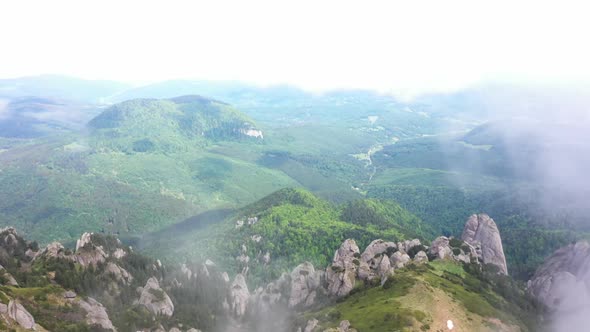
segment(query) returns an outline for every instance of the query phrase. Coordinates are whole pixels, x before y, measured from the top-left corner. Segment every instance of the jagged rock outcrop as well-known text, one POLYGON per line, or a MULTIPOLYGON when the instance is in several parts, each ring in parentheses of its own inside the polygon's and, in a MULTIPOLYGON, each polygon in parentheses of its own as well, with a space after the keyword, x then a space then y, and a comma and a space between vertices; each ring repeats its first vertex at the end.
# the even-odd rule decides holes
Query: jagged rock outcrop
POLYGON ((290 294, 288 304, 289 308, 302 307, 309 307, 313 304, 317 295, 317 290, 320 286, 323 273, 316 271, 310 262, 305 262, 296 267, 290 274, 291 282, 290 294))
POLYGON ((408 240, 401 242, 400 241, 397 245, 398 250, 402 251, 406 253, 410 252, 412 248, 416 247, 421 245, 421 241, 418 239, 411 239, 413 240, 408 240))
POLYGON ((231 285, 229 297, 230 297, 229 304, 231 313, 237 317, 243 317, 245 314, 248 306, 250 295, 244 276, 241 274, 237 274, 234 280, 231 285))
POLYGON ((499 268, 499 273, 507 275, 507 266, 499 231, 496 224, 492 218, 485 214, 475 214, 470 216, 465 225, 461 239, 474 247, 478 256, 484 264, 493 264, 499 268))
POLYGON ((391 255, 390 260, 391 266, 392 266, 396 269, 402 268, 408 264, 411 260, 410 256, 403 252, 399 251, 397 251, 391 255))
POLYGON ((447 259, 452 258, 452 251, 449 244, 449 238, 444 236, 440 236, 433 241, 429 249, 429 255, 434 257, 438 259, 447 259))
POLYGON ((328 293, 333 296, 340 297, 347 296, 354 287, 357 274, 358 264, 355 262, 359 262, 360 254, 359 249, 355 241, 347 238, 336 252, 331 265, 326 269, 326 278, 328 286, 328 293))
POLYGON ((419 251, 414 257, 414 262, 418 264, 427 263, 429 260, 427 254, 423 251, 419 251))
POLYGON ((95 325, 99 326, 103 329, 114 331, 116 331, 112 323, 109 318, 104 306, 93 298, 89 297, 85 300, 78 301, 79 306, 86 312, 86 323, 90 325, 95 325))
POLYGON ((19 303, 15 301, 11 300, 8 305, 7 311, 9 318, 13 320, 19 324, 22 328, 30 330, 34 330, 36 324, 33 316, 19 303))
POLYGON ((64 246, 61 243, 57 242, 52 242, 43 249, 39 254, 35 256, 35 259, 42 257, 47 258, 56 258, 71 259, 71 256, 66 255, 64 246))
POLYGON ((554 311, 570 312, 586 307, 590 307, 590 243, 582 241, 559 249, 552 254, 537 270, 532 278, 527 284, 527 292, 550 309, 554 311))
POLYGON ((154 277, 152 277, 147 280, 145 287, 141 288, 141 294, 138 303, 145 306, 149 311, 155 315, 164 315, 169 317, 173 315, 174 310, 174 306, 170 298, 166 292, 161 289, 158 280, 154 277))
POLYGON ((397 251, 397 245, 393 242, 386 242, 380 239, 371 242, 362 254, 361 253, 358 275, 361 280, 371 280, 376 277, 384 278, 393 273, 393 269, 391 266, 390 255, 397 251))
POLYGON ((116 264, 112 262, 108 262, 105 268, 104 274, 105 272, 105 274, 114 276, 115 280, 116 280, 125 284, 128 285, 133 281, 133 277, 128 271, 116 264))

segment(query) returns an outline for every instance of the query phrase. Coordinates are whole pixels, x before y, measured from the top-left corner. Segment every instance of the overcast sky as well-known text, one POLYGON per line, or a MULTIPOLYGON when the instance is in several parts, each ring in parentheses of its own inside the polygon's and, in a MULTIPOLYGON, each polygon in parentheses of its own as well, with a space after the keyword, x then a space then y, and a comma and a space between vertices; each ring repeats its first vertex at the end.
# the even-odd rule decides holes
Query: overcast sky
POLYGON ((476 82, 491 80, 514 80, 579 82, 590 79, 589 13, 583 2, 501 1, 366 1, 259 1, 122 1, 7 0, 0 3, 0 78, 48 73, 63 74, 92 79, 111 79, 139 82, 181 78, 242 80, 264 84, 289 83, 311 89, 352 87, 407 91, 453 90, 476 82))

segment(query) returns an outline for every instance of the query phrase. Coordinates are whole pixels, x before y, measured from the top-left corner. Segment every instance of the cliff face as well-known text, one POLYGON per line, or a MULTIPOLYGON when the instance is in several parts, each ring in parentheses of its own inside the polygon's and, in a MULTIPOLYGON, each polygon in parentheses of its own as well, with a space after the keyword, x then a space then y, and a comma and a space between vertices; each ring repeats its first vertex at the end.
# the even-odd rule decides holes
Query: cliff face
POLYGON ((475 214, 470 216, 465 225, 461 239, 467 243, 475 247, 478 256, 484 264, 492 264, 498 267, 500 273, 506 275, 508 274, 506 261, 504 253, 500 234, 496 224, 493 219, 486 214, 475 214))
POLYGON ((549 311, 549 317, 554 331, 560 332, 565 331, 578 331, 587 330, 590 318, 590 246, 588 242, 583 241, 558 249, 537 270, 533 277, 527 284, 527 292, 537 300, 546 306, 549 311))

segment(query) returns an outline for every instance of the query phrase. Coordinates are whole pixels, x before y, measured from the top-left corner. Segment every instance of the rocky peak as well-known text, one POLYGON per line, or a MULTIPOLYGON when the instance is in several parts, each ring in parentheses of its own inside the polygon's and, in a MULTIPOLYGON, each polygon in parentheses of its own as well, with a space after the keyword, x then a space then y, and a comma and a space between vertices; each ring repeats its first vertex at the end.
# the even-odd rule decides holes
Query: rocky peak
POLYGON ((355 241, 351 239, 347 239, 335 253, 332 265, 327 268, 326 273, 326 277, 328 285, 328 293, 333 296, 340 297, 348 295, 354 286, 358 267, 360 263, 359 259, 360 255, 359 249, 355 241))
POLYGON ((173 315, 174 310, 174 306, 170 298, 166 292, 161 289, 158 280, 154 277, 150 277, 146 283, 145 287, 140 289, 141 293, 138 303, 144 305, 149 311, 155 315, 162 315, 170 317, 173 315))
POLYGON ((499 268, 499 273, 507 275, 507 266, 499 231, 496 224, 493 219, 486 214, 475 214, 469 217, 465 225, 461 239, 474 247, 478 256, 484 264, 493 264, 499 268))
POLYGON ((290 296, 288 303, 289 307, 292 308, 299 306, 308 307, 313 304, 317 295, 316 290, 320 287, 322 275, 319 271, 316 272, 313 265, 309 262, 304 262, 295 268, 290 274, 291 282, 290 296))

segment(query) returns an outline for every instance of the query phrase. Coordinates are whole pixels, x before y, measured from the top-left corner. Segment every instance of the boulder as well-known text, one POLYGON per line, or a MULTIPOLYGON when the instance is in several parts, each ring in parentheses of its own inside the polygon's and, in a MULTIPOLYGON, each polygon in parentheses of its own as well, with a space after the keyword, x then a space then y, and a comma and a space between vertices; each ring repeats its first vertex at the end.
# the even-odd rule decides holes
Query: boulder
POLYGON ((399 251, 396 252, 391 255, 390 260, 390 264, 396 269, 403 268, 407 263, 411 261, 411 258, 405 253, 403 253, 399 251))
POLYGON ((230 297, 230 301, 229 301, 231 313, 237 317, 242 317, 245 315, 249 300, 250 296, 250 293, 244 277, 242 274, 237 274, 234 280, 231 285, 229 297, 230 297))
POLYGON ((182 332, 179 328, 175 327, 171 328, 168 332, 182 332))
POLYGON ((80 300, 78 303, 81 308, 86 312, 86 323, 90 325, 95 325, 99 326, 103 329, 114 331, 116 331, 112 323, 109 318, 105 308, 101 303, 90 297, 85 300, 80 300))
POLYGON ((419 251, 414 257, 414 262, 418 264, 427 263, 429 260, 427 254, 423 251, 419 251))
POLYGON ((354 263, 359 260, 360 256, 359 249, 355 241, 347 238, 336 252, 333 259, 332 265, 327 268, 326 273, 326 278, 328 286, 328 293, 333 296, 338 297, 342 297, 348 295, 353 288, 356 280, 358 265, 354 263))
POLYGON ((66 299, 74 299, 78 296, 77 295, 74 291, 69 290, 65 292, 64 291, 63 297, 66 299))
POLYGON ((23 328, 29 330, 35 330, 35 321, 32 315, 19 303, 15 301, 11 300, 8 305, 7 309, 9 318, 15 321, 23 328))
POLYGON ((492 218, 485 214, 475 214, 470 216, 465 225, 461 239, 474 247, 478 256, 484 264, 493 264, 499 268, 499 273, 507 275, 507 266, 499 231, 496 224, 492 218))
POLYGON ((174 306, 170 298, 166 292, 161 289, 158 281, 155 277, 151 277, 141 291, 141 294, 138 303, 145 306, 152 314, 157 315, 162 315, 170 317, 173 315, 174 310, 174 306))
POLYGON ((413 247, 422 245, 419 239, 414 239, 412 240, 408 240, 401 242, 400 241, 397 245, 398 250, 408 253, 413 247))
POLYGON ((306 307, 311 306, 314 302, 316 294, 316 289, 320 287, 321 279, 321 275, 315 271, 313 265, 309 262, 304 262, 295 268, 290 274, 291 282, 290 296, 288 303, 289 308, 293 308, 301 306, 306 307))
POLYGON ((432 242, 430 247, 428 251, 429 255, 434 257, 438 259, 448 259, 452 258, 453 252, 449 245, 449 238, 444 236, 440 236, 432 242))
POLYGON ((202 332, 201 330, 193 328, 190 328, 190 329, 185 332, 202 332))

